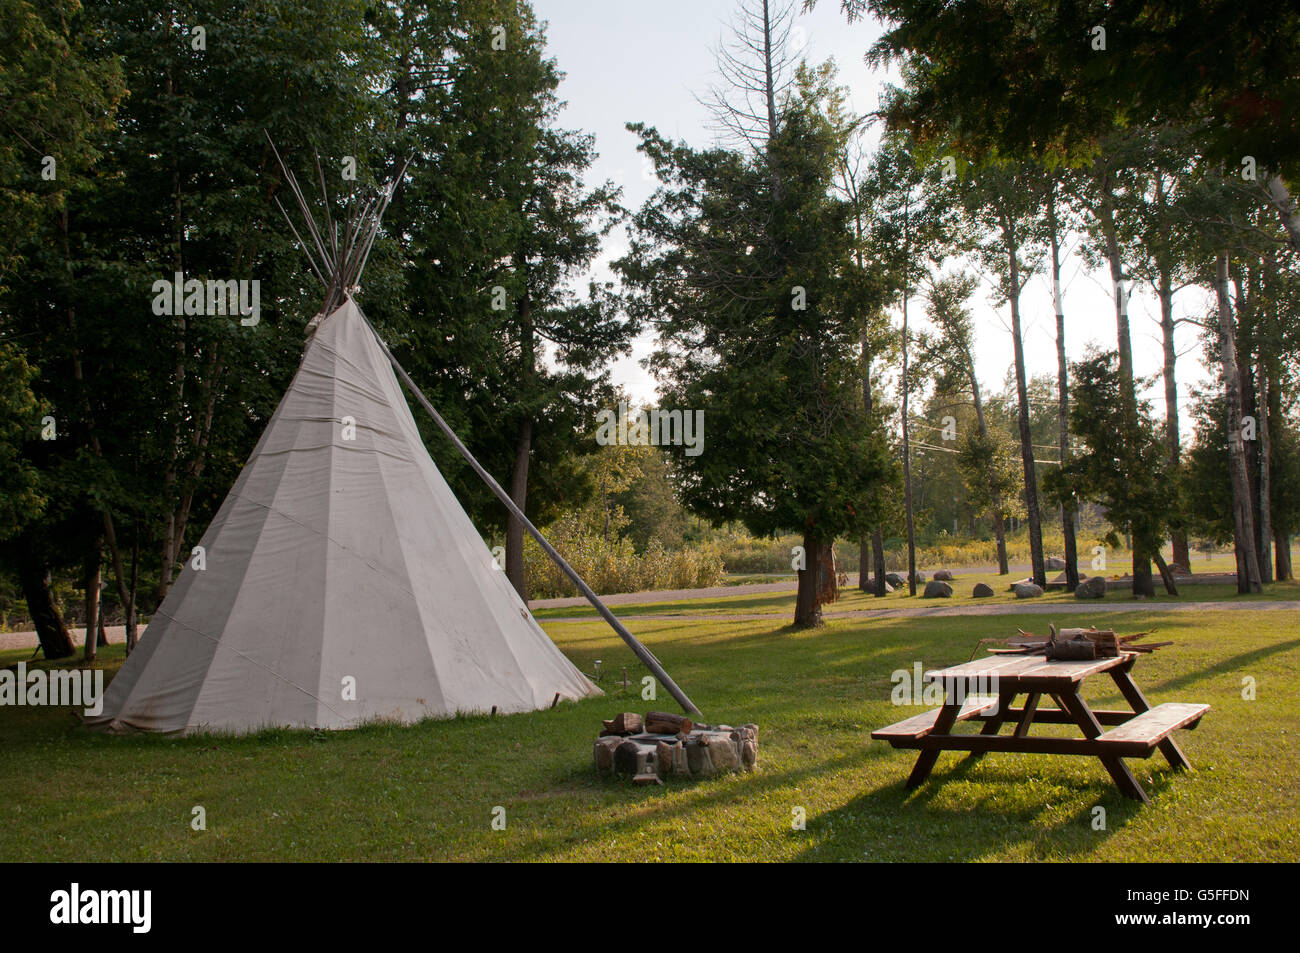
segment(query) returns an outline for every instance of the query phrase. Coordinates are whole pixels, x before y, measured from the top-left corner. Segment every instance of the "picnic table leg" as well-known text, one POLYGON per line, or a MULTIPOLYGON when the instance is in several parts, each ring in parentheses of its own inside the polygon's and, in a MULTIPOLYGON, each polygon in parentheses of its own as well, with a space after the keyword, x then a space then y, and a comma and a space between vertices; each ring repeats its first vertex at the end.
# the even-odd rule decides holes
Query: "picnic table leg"
POLYGON ((1041 696, 1041 692, 1031 692, 1028 696, 1020 719, 1014 731, 1014 737, 1023 738, 1027 736, 1028 730, 1034 719, 1041 696))
MULTIPOLYGON (((996 735, 1006 721, 1008 713, 1018 693, 1014 690, 1002 689, 999 693, 998 706, 996 712, 985 718, 981 727, 980 735, 996 735)), ((979 760, 986 752, 973 751, 968 756, 968 761, 979 760)))
MULTIPOLYGON (((1141 786, 1122 759, 1114 755, 1099 755, 1100 759, 1122 794, 1150 805, 1150 800, 1141 786)), ((1102 727, 1084 701, 1077 687, 1072 691, 1060 693, 1059 700, 1070 714, 1088 739, 1094 739, 1103 733, 1102 727)))
MULTIPOLYGON (((927 749, 920 752, 916 763, 906 782, 906 788, 914 789, 924 782, 929 775, 940 753, 939 749, 927 749)), ((931 734, 945 735, 949 733, 956 721, 963 702, 959 699, 954 702, 955 694, 950 694, 938 716, 931 734)))
MULTIPOLYGON (((1131 661, 1130 664, 1110 671, 1111 676, 1122 695, 1138 715, 1147 711, 1152 707, 1132 678, 1130 671, 1132 666, 1131 661)), ((1190 762, 1171 735, 1161 741, 1158 747, 1172 768, 1176 770, 1183 770, 1192 768, 1190 762)))

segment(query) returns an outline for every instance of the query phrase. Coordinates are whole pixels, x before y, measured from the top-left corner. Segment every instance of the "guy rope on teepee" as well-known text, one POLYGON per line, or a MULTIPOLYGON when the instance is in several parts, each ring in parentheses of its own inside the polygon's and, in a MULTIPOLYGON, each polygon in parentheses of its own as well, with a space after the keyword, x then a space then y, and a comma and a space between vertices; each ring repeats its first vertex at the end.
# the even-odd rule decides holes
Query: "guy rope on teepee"
POLYGON ((480 465, 402 369, 353 299, 383 214, 406 167, 379 195, 365 203, 348 202, 342 220, 336 222, 318 160, 324 222, 313 217, 302 189, 281 159, 284 176, 305 218, 305 234, 289 222, 326 294, 321 310, 311 321, 300 366, 243 469, 199 542, 205 558, 189 563, 151 620, 146 636, 109 685, 100 712, 86 723, 105 730, 183 733, 211 730, 241 733, 272 727, 345 728, 376 720, 405 722, 472 712, 523 712, 602 693, 554 645, 510 584, 424 446, 398 375, 468 462, 688 712, 698 711, 650 652, 624 628, 480 465))

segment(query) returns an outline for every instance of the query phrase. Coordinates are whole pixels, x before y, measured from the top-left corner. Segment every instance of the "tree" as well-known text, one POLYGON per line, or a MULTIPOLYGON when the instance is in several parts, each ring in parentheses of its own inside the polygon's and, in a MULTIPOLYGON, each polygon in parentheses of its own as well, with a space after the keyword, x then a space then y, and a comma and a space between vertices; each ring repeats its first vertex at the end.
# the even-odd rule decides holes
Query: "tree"
MULTIPOLYGON (((1066 334, 1064 304, 1064 291, 1061 281, 1061 244, 1064 227, 1061 198, 1061 176, 1055 171, 1047 171, 1046 176, 1046 216, 1043 223, 1046 230, 1049 247, 1053 302, 1056 324, 1058 432, 1058 448, 1062 465, 1070 458, 1068 370, 1065 343, 1066 334)), ((1061 500, 1060 512, 1062 524, 1066 590, 1072 592, 1078 587, 1079 579, 1075 525, 1075 501, 1071 499, 1061 500)))
POLYGON ((1031 576, 1040 587, 1047 584, 1029 403, 1020 306, 1021 292, 1036 268, 1042 249, 1039 213, 1041 207, 1040 178, 1032 165, 1008 162, 969 171, 956 187, 968 218, 974 228, 966 240, 966 246, 996 278, 996 302, 1009 305, 1018 403, 1018 422, 1031 556, 1031 576))
MULTIPOLYGON (((904 135, 888 137, 872 157, 855 201, 855 207, 871 209, 865 229, 859 229, 880 300, 888 306, 899 306, 902 318, 896 344, 889 340, 870 343, 873 352, 898 350, 901 360, 899 418, 903 479, 903 509, 908 556, 909 594, 916 595, 915 516, 913 501, 910 403, 915 384, 911 370, 911 339, 914 334, 909 311, 912 295, 926 277, 936 252, 941 259, 947 244, 944 237, 951 217, 937 187, 942 172, 940 166, 914 154, 914 144, 904 135)), ((883 595, 883 571, 878 576, 876 594, 883 595)), ((883 566, 882 550, 876 564, 883 566)))
MULTIPOLYGON (((544 36, 527 7, 508 0, 484 0, 468 5, 446 34, 440 24, 408 20, 394 27, 399 63, 396 106, 404 137, 429 166, 415 176, 396 211, 398 227, 412 238, 413 256, 407 270, 407 295, 415 305, 398 349, 417 380, 432 382, 443 403, 458 407, 463 438, 488 470, 509 474, 504 483, 516 504, 536 522, 548 523, 561 505, 582 505, 593 488, 577 457, 598 447, 588 438, 597 409, 613 396, 603 364, 627 350, 637 327, 618 311, 609 288, 591 285, 581 297, 570 285, 595 259, 602 239, 621 216, 617 191, 608 183, 589 189, 582 179, 595 158, 593 137, 557 127, 559 70, 544 54, 544 36), (436 83, 436 95, 426 103, 421 90, 436 83), (442 64, 443 41, 452 49, 442 64)), ((490 527, 505 522, 506 574, 522 598, 527 598, 522 523, 489 501, 477 486, 465 493, 490 527)))
POLYGON ((1168 120, 1196 130, 1209 164, 1240 168, 1249 160, 1258 194, 1272 205, 1294 249, 1300 250, 1300 211, 1292 194, 1300 173, 1300 116, 1291 105, 1300 100, 1300 11, 1261 0, 1188 4, 1172 0, 1102 0, 1063 4, 1039 0, 978 0, 957 4, 937 4, 928 0, 842 0, 841 7, 852 21, 870 11, 886 25, 867 57, 875 65, 901 59, 916 67, 919 76, 917 96, 890 106, 890 126, 910 129, 920 141, 956 135, 958 148, 974 156, 994 150, 1018 159, 1063 158, 1073 163, 1089 164, 1100 139, 1118 128, 1168 120))
MULTIPOLYGON (((1139 131, 1133 142, 1129 168, 1120 172, 1126 189, 1119 225, 1119 239, 1133 276, 1151 285, 1159 300, 1163 363, 1162 375, 1165 403, 1164 433, 1169 456, 1169 477, 1176 480, 1180 472, 1181 446, 1176 331, 1187 319, 1174 317, 1174 294, 1195 280, 1194 255, 1189 228, 1192 223, 1184 203, 1184 193, 1194 170, 1187 153, 1187 136, 1182 129, 1166 126, 1139 131)), ((1190 569, 1190 555, 1185 529, 1175 520, 1172 526, 1172 559, 1174 563, 1190 569)))
POLYGON ((1073 365, 1071 431, 1087 448, 1047 477, 1049 492, 1058 499, 1069 494, 1104 505, 1111 530, 1104 540, 1111 546, 1119 546, 1118 532, 1130 534, 1134 552, 1157 562, 1169 593, 1176 594, 1172 578, 1159 551, 1171 508, 1164 476, 1168 460, 1147 402, 1138 403, 1136 427, 1132 424, 1130 413, 1121 396, 1118 353, 1109 351, 1094 354, 1073 365))
POLYGON ((665 140, 655 130, 633 125, 663 184, 635 217, 630 253, 616 264, 630 290, 629 307, 648 318, 660 314, 660 349, 655 358, 664 406, 703 410, 708 434, 703 451, 693 456, 671 447, 685 506, 715 525, 738 519, 756 536, 794 530, 802 535, 807 565, 800 572, 794 624, 819 625, 818 568, 835 537, 866 532, 880 517, 863 503, 893 470, 882 432, 872 429, 858 394, 858 351, 865 309, 845 305, 857 291, 850 207, 830 194, 842 140, 820 107, 825 95, 812 75, 805 73, 798 96, 788 100, 777 137, 763 157, 718 149, 698 151, 665 140))
POLYGON ((798 58, 791 39, 795 0, 738 0, 729 34, 719 45, 715 53, 715 62, 719 80, 710 89, 705 101, 714 121, 714 128, 723 142, 736 147, 744 147, 761 156, 778 133, 780 117, 778 106, 794 86, 798 58))
POLYGON ((959 462, 973 509, 987 512, 993 524, 1000 575, 1009 573, 1004 520, 1014 512, 1008 506, 1008 499, 1017 487, 1018 481, 1006 468, 1008 442, 1001 438, 1001 431, 990 431, 975 367, 972 317, 965 304, 978 286, 978 278, 959 274, 938 279, 930 286, 928 316, 935 329, 935 337, 923 339, 922 352, 926 364, 936 364, 943 374, 970 394, 976 417, 976 429, 961 435, 959 462))

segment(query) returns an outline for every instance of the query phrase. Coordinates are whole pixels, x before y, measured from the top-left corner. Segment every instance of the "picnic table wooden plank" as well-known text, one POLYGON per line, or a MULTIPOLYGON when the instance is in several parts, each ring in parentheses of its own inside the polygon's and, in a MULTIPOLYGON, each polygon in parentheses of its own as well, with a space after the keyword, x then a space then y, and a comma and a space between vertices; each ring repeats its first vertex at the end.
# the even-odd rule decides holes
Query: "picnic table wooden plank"
POLYGON ((1042 660, 1031 656, 1016 655, 1018 656, 996 656, 974 660, 941 669, 927 671, 924 676, 927 680, 964 679, 991 677, 996 674, 1000 677, 1010 676, 1021 669, 1033 666, 1042 660))
POLYGON ((1123 653, 1119 656, 1094 660, 1066 661, 1048 660, 1041 656, 996 656, 925 672, 924 677, 927 681, 966 682, 981 680, 1020 683, 1033 682, 1039 684, 1055 683, 1064 686, 1075 684, 1094 674, 1131 664, 1132 654, 1123 653))
POLYGON ((1086 678, 1098 673, 1122 666, 1128 661, 1126 654, 1114 657, 1091 660, 1069 661, 1056 661, 1043 658, 1037 659, 1039 664, 1015 673, 1015 677, 1020 680, 1039 679, 1067 680, 1076 684, 1086 678))
POLYGON ((1170 702, 1155 706, 1099 736, 1099 741, 1115 744, 1144 745, 1151 751, 1174 730, 1195 725, 1211 707, 1205 704, 1179 703, 1170 702))
MULTIPOLYGON (((1151 710, 1151 704, 1133 680, 1131 674, 1132 664, 1124 667, 1111 670, 1109 674, 1126 701, 1133 707, 1134 711, 1140 714, 1151 710)), ((1171 736, 1160 741, 1159 747, 1170 766, 1177 770, 1190 770, 1190 762, 1177 743, 1171 736)))
MULTIPOLYGON (((926 735, 934 729, 943 708, 935 708, 873 732, 870 737, 877 740, 916 738, 926 735)), ((991 708, 999 702, 996 696, 968 696, 964 701, 955 721, 964 720, 975 717, 991 708)))

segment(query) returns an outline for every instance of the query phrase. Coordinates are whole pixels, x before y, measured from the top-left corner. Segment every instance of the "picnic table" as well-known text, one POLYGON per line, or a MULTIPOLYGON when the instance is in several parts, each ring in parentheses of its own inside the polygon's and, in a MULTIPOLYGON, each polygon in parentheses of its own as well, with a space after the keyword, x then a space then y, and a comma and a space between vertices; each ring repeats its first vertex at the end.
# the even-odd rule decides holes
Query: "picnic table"
POLYGON ((1137 653, 1121 652, 1118 656, 1084 661, 1054 661, 1039 655, 997 655, 925 673, 924 680, 944 685, 944 705, 873 732, 871 738, 887 741, 895 748, 921 751, 906 784, 911 789, 925 782, 942 751, 967 751, 975 758, 988 751, 1097 756, 1123 794, 1147 804, 1151 801, 1122 758, 1149 758, 1157 748, 1175 770, 1190 768, 1190 763, 1172 736, 1175 729, 1193 729, 1211 706, 1203 704, 1165 703, 1152 707, 1131 676, 1137 653), (1081 687, 1086 678, 1107 672, 1132 710, 1092 710, 1082 696, 1081 687), (1033 724, 1076 724, 1083 738, 1030 736, 1033 724), (983 723, 979 734, 952 734, 954 724, 972 719, 983 723), (1044 694, 1055 702, 1056 708, 1039 707, 1044 694), (998 734, 1007 723, 1015 726, 1009 735, 998 734), (1020 695, 1028 696, 1021 707, 1011 707, 1020 695), (971 694, 982 689, 987 694, 971 694))

